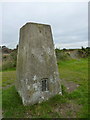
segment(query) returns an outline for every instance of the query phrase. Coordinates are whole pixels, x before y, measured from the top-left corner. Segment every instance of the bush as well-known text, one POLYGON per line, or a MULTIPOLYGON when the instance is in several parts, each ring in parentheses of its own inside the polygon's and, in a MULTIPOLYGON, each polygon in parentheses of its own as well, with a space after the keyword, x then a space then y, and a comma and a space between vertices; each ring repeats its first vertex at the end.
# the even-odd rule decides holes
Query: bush
POLYGON ((2 66, 2 70, 13 69, 11 68, 16 68, 17 55, 17 51, 13 50, 15 51, 13 51, 9 54, 7 56, 3 55, 2 66))
POLYGON ((71 58, 69 53, 66 53, 62 50, 57 49, 55 50, 56 54, 57 60, 70 60, 71 58))

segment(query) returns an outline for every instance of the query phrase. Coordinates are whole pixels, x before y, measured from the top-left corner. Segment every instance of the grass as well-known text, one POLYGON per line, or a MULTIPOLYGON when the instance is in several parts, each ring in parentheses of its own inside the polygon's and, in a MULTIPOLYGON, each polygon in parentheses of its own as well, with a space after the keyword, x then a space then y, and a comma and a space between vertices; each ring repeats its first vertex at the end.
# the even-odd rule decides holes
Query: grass
POLYGON ((16 70, 16 68, 14 66, 13 68, 9 68, 0 70, 0 72, 12 71, 16 70))
POLYGON ((64 62, 62 61, 58 63, 59 68, 59 72, 61 73, 60 77, 61 79, 65 79, 67 81, 72 81, 78 84, 79 86, 80 84, 79 88, 74 91, 70 94, 68 94, 68 98, 70 99, 74 99, 77 103, 77 104, 82 105, 82 109, 81 110, 78 114, 79 117, 86 117, 88 114, 88 59, 82 59, 84 58, 77 60, 72 60, 64 62))
MULTIPOLYGON (((81 60, 76 60, 62 61, 58 62, 59 71, 60 73, 60 77, 63 81, 64 78, 68 83, 70 81, 75 82, 75 83, 80 85, 77 89, 70 93, 67 92, 65 86, 63 85, 62 84, 63 96, 57 95, 53 97, 46 101, 39 104, 38 103, 34 105, 28 106, 23 106, 22 103, 21 99, 16 91, 15 87, 13 86, 6 89, 3 89, 2 96, 3 100, 2 103, 3 103, 2 105, 4 113, 4 117, 7 118, 45 118, 74 118, 72 117, 81 118, 87 118, 88 116, 88 71, 87 59, 79 59, 81 60)), ((13 84, 15 79, 15 71, 5 71, 7 72, 3 72, 3 86, 6 87, 7 87, 8 83, 13 84)))
POLYGON ((13 71, 9 70, 10 71, 6 71, 2 72, 2 87, 5 87, 9 85, 13 84, 16 78, 16 71, 14 69, 13 71))
POLYGON ((5 110, 4 115, 5 117, 10 118, 15 117, 13 118, 20 117, 30 117, 28 116, 36 118, 42 117, 46 118, 55 117, 60 117, 60 114, 54 111, 54 108, 59 105, 66 102, 66 100, 64 96, 56 95, 56 96, 51 98, 47 101, 40 103, 42 104, 37 104, 30 106, 27 107, 26 105, 26 107, 22 105, 21 99, 16 91, 14 86, 11 87, 6 90, 4 90, 2 94, 3 94, 3 110, 5 110))
POLYGON ((88 60, 86 59, 80 59, 78 60, 74 60, 64 61, 66 62, 62 61, 60 62, 58 64, 60 74, 60 78, 63 79, 67 80, 68 81, 73 81, 79 83, 77 84, 82 84, 83 82, 87 84, 88 72, 88 60))

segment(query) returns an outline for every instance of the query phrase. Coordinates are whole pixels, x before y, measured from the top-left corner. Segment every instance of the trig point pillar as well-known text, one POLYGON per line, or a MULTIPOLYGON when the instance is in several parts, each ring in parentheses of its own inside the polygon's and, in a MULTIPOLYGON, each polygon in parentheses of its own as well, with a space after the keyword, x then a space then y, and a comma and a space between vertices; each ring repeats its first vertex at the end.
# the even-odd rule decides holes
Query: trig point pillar
POLYGON ((33 23, 27 23, 27 24, 23 26, 20 30, 20 37, 18 50, 17 63, 17 73, 16 88, 22 99, 24 105, 28 105, 37 103, 46 100, 50 97, 55 95, 56 94, 61 94, 60 80, 59 77, 58 69, 57 65, 56 58, 53 41, 51 29, 50 25, 41 24, 33 23))

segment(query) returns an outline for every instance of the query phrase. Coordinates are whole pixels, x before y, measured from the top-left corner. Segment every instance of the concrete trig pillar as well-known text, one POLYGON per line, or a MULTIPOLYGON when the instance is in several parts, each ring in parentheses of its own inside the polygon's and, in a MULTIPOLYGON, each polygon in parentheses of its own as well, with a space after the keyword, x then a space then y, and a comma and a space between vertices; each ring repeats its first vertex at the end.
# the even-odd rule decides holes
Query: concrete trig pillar
POLYGON ((53 41, 51 29, 50 25, 41 24, 33 23, 27 23, 27 24, 23 26, 20 30, 20 37, 18 50, 17 63, 17 74, 16 87, 22 99, 24 105, 34 104, 38 102, 43 102, 41 101, 46 100, 50 97, 55 95, 56 94, 61 94, 60 80, 58 70, 56 59, 56 58, 53 41))

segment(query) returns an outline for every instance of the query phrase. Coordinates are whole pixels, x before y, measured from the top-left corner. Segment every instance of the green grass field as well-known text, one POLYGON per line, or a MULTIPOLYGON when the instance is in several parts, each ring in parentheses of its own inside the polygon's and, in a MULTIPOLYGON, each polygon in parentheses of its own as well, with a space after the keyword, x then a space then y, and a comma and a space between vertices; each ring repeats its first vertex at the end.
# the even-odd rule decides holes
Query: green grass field
POLYGON ((62 96, 58 95, 55 96, 46 101, 39 104, 38 103, 34 105, 28 106, 23 106, 22 103, 21 99, 16 91, 14 84, 14 82, 16 78, 16 72, 15 70, 11 71, 4 71, 2 75, 2 84, 3 88, 2 95, 2 100, 3 116, 6 118, 87 118, 88 116, 88 63, 87 59, 78 59, 80 60, 76 60, 62 61, 58 62, 58 66, 60 74, 60 78, 63 80, 61 82, 64 83, 62 82, 64 79, 67 83, 71 81, 76 84, 80 86, 73 91, 69 93, 68 93, 66 88, 64 84, 62 84, 62 90, 63 94, 62 96))
POLYGON ((2 72, 2 87, 6 87, 13 84, 16 78, 16 71, 13 71, 9 70, 11 71, 6 71, 2 72))

